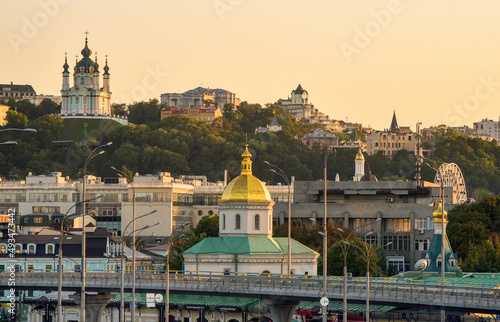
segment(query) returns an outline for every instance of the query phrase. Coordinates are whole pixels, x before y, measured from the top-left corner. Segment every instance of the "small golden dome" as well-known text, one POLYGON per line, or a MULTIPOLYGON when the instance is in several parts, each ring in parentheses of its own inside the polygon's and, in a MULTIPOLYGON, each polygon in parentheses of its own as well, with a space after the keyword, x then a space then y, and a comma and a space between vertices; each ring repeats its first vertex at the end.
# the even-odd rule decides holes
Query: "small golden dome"
POLYGON ((361 147, 360 147, 356 156, 356 160, 364 160, 364 156, 361 150, 361 147))
POLYGON ((252 175, 252 167, 251 154, 248 149, 248 145, 247 143, 245 151, 242 155, 243 159, 241 163, 241 174, 229 183, 223 193, 221 198, 221 202, 272 202, 271 196, 264 183, 262 182, 256 177, 252 175))
MULTIPOLYGON (((443 210, 442 206, 441 201, 439 201, 438 208, 433 212, 434 222, 437 223, 441 223, 442 221, 443 210)), ((444 213, 444 217, 446 223, 447 221, 447 213, 445 209, 444 213)))

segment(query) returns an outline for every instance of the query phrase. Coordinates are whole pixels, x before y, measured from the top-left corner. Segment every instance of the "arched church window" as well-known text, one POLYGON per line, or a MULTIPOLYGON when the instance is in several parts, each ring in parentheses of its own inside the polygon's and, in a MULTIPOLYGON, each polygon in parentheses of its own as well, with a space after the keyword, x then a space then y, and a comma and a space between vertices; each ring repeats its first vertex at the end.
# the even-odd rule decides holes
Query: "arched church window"
POLYGON ((260 215, 258 214, 256 215, 255 216, 255 230, 260 230, 260 215))
POLYGON ((222 216, 222 229, 225 230, 226 228, 226 217, 224 213, 222 216))
POLYGON ((241 218, 239 214, 237 214, 235 220, 235 229, 241 229, 241 218))
POLYGON ((84 79, 83 76, 80 80, 80 84, 84 84, 84 79))

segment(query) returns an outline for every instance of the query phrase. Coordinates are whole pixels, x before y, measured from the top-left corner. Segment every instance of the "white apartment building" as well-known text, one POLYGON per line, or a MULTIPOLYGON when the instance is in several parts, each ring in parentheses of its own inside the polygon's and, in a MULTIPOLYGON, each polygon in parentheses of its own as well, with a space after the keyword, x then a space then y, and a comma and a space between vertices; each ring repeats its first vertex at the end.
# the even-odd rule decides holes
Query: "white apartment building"
POLYGON ((500 128, 500 119, 497 121, 490 120, 486 118, 479 122, 474 122, 473 124, 473 128, 478 134, 491 137, 495 140, 499 141, 500 135, 499 126, 500 128))

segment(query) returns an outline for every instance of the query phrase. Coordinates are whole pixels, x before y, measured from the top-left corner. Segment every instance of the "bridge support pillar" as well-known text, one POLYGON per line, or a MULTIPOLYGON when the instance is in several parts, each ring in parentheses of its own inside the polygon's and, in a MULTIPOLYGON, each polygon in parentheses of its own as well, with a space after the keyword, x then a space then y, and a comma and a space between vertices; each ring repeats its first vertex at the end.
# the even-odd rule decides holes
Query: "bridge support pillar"
POLYGON ((265 299, 264 301, 269 308, 271 312, 273 319, 272 317, 273 322, 292 322, 293 314, 296 308, 299 304, 299 301, 293 301, 282 299, 265 299))
MULTIPOLYGON (((110 299, 115 296, 110 293, 106 293, 90 294, 86 293, 85 300, 85 321, 94 322, 100 322, 100 316, 102 312, 110 302, 110 299)), ((81 293, 76 293, 70 296, 70 298, 74 299, 75 303, 80 306, 81 304, 81 293)))

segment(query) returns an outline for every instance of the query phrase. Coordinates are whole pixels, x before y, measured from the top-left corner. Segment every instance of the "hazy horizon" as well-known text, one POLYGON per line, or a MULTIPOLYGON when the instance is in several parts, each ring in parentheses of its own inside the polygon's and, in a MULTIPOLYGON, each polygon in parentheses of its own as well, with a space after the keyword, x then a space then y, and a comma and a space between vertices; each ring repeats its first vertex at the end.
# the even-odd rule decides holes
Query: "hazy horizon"
POLYGON ((112 103, 126 103, 160 97, 163 92, 182 92, 197 87, 223 88, 235 93, 242 100, 263 105, 288 97, 298 84, 308 91, 310 103, 333 119, 361 123, 379 130, 389 127, 394 109, 400 126, 410 126, 414 131, 416 122, 422 122, 425 127, 444 123, 450 126, 468 125, 486 118, 499 120, 500 74, 497 58, 500 50, 497 14, 500 10, 500 3, 489 0, 473 2, 463 0, 421 1, 404 0, 372 1, 350 0, 273 0, 190 0, 108 1, 41 0, 3 2, 0 23, 2 32, 1 71, 0 84, 31 84, 38 94, 60 95, 64 58, 67 51, 71 73, 84 45, 86 29, 93 60, 97 51, 101 74, 107 54, 111 77, 112 103))

